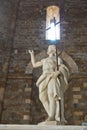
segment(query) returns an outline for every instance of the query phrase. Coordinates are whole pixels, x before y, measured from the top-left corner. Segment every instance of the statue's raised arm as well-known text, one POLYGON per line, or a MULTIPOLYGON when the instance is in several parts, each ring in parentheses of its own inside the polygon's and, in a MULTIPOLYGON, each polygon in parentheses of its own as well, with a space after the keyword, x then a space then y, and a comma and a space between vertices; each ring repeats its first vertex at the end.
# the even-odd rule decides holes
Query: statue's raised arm
POLYGON ((33 67, 36 68, 42 66, 42 62, 40 61, 36 62, 35 60, 34 51, 33 50, 29 50, 29 53, 31 57, 31 62, 33 67))

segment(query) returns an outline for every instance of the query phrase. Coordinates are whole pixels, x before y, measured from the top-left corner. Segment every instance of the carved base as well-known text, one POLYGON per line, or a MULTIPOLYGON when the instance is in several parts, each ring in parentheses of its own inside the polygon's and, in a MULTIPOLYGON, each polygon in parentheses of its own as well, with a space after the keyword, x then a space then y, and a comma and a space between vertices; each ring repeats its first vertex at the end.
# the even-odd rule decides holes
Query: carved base
POLYGON ((75 126, 71 125, 63 126, 65 125, 61 126, 59 125, 60 126, 56 125, 55 126, 53 125, 49 126, 51 125, 45 126, 47 125, 42 126, 34 125, 15 125, 11 124, 13 125, 9 124, 11 125, 5 124, 7 125, 3 124, 5 125, 0 124, 0 130, 87 130, 87 126, 83 126, 79 125, 81 126, 75 126))
POLYGON ((64 122, 54 121, 44 121, 46 122, 41 122, 37 124, 39 125, 64 125, 64 122))

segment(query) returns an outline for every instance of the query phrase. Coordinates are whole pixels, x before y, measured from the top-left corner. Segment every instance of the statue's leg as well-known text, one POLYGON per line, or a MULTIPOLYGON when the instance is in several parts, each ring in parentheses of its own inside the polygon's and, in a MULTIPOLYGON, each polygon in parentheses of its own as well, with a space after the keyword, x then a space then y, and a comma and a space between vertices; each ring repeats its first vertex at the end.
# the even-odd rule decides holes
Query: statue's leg
POLYGON ((48 85, 48 92, 47 90, 48 94, 49 104, 49 109, 50 115, 49 116, 49 120, 55 120, 56 106, 56 102, 54 98, 54 95, 53 90, 54 84, 55 84, 53 79, 51 79, 48 85))
POLYGON ((55 117, 56 121, 60 121, 60 104, 58 99, 56 102, 56 113, 55 117))
POLYGON ((45 89, 42 93, 41 90, 43 83, 41 83, 39 87, 39 98, 44 107, 46 112, 47 112, 48 116, 50 115, 49 110, 49 104, 47 92, 47 89, 45 89))
POLYGON ((65 119, 64 118, 64 100, 63 93, 61 93, 61 120, 65 119))
POLYGON ((64 96, 62 92, 61 95, 61 121, 65 122, 66 124, 67 122, 64 115, 64 96))
POLYGON ((44 107, 46 112, 47 112, 48 116, 50 116, 49 109, 49 105, 48 101, 44 100, 46 101, 42 100, 39 100, 42 102, 43 106, 44 107))

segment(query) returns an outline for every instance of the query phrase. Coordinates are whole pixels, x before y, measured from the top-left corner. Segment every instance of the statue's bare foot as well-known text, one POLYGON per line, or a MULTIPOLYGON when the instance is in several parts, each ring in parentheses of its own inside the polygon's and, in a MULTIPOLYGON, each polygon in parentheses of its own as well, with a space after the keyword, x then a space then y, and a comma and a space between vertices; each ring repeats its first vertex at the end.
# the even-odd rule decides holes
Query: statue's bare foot
POLYGON ((64 118, 62 118, 61 121, 62 123, 67 124, 67 120, 64 118))
POLYGON ((56 117, 56 121, 60 122, 60 117, 56 117))
POLYGON ((67 120, 65 119, 61 121, 64 122, 66 124, 67 124, 67 120))
POLYGON ((54 121, 55 119, 55 117, 48 117, 46 121, 54 121))

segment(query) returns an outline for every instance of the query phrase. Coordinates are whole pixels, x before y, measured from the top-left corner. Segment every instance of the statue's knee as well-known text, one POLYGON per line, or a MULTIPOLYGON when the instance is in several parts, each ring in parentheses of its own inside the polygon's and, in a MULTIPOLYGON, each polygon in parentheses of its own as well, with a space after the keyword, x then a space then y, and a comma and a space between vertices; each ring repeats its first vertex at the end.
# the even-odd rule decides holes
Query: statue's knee
POLYGON ((46 98, 41 96, 40 94, 39 97, 39 98, 42 103, 46 101, 47 99, 46 98))
POLYGON ((49 98, 53 98, 53 93, 52 92, 48 92, 48 96, 49 98))

